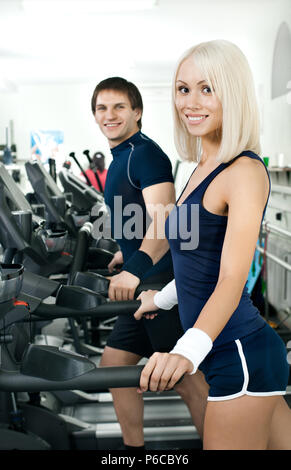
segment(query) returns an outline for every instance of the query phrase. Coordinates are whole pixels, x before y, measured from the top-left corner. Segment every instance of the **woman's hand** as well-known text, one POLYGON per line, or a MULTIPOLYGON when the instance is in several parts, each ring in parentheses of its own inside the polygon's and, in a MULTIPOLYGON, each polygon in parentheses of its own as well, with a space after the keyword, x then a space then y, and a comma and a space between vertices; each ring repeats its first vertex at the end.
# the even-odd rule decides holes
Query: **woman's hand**
POLYGON ((155 295, 158 291, 154 290, 146 290, 148 291, 143 291, 137 298, 137 300, 141 300, 141 304, 139 308, 134 314, 135 320, 139 320, 143 317, 147 318, 148 319, 153 319, 156 315, 157 317, 157 313, 151 314, 147 312, 157 311, 158 309, 153 300, 155 295))
POLYGON ((107 267, 110 273, 114 271, 113 270, 116 265, 120 265, 123 264, 123 258, 122 251, 117 251, 114 255, 113 259, 111 261, 108 265, 107 267))
POLYGON ((140 387, 137 392, 141 393, 147 391, 163 391, 172 389, 182 376, 186 373, 191 373, 193 369, 193 365, 190 360, 179 354, 162 353, 156 352, 149 359, 142 372, 140 380, 140 387))

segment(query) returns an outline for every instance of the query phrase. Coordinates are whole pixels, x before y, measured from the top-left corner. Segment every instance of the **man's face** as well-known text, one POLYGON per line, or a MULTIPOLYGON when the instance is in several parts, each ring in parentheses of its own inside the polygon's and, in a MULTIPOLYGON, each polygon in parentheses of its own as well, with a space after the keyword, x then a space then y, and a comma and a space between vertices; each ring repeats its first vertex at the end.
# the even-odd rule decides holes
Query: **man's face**
POLYGON ((133 135, 139 130, 137 122, 141 117, 141 110, 137 109, 133 110, 127 94, 114 90, 108 90, 103 90, 98 93, 96 101, 95 114, 94 113, 95 119, 102 132, 107 138, 111 148, 115 147, 133 135))

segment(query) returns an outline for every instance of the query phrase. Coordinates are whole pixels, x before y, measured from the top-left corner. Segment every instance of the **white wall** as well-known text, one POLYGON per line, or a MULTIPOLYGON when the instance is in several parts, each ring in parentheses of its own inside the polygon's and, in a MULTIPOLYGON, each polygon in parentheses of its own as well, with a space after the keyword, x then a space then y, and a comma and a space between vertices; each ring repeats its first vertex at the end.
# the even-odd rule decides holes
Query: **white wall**
MULTIPOLYGON (((92 153, 98 149, 105 153, 107 166, 111 160, 111 154, 106 140, 99 130, 91 112, 90 103, 92 93, 96 84, 88 82, 84 84, 41 84, 20 86, 17 93, 5 94, 0 94, 1 111, 0 118, 0 129, 3 137, 0 132, 0 141, 5 139, 5 128, 8 124, 10 119, 13 119, 15 139, 18 149, 18 159, 23 160, 30 159, 30 131, 36 129, 55 129, 64 131, 64 159, 71 151, 75 151, 78 158, 84 166, 88 163, 82 151, 88 148, 92 153)), ((144 103, 143 132, 156 139, 166 152, 174 163, 177 157, 172 138, 172 124, 170 104, 170 87, 159 88, 144 86, 138 84, 142 94, 144 103)))
MULTIPOLYGON (((218 1, 209 0, 201 3, 187 2, 188 9, 179 6, 180 2, 165 1, 161 1, 161 12, 159 17, 152 17, 152 31, 140 30, 140 60, 136 57, 135 67, 128 69, 128 75, 124 70, 122 75, 136 83, 143 94, 144 104, 143 131, 158 142, 168 154, 174 165, 177 157, 173 142, 170 96, 170 81, 175 62, 183 51, 197 42, 207 39, 222 38, 231 40, 239 45, 247 56, 253 70, 262 116, 262 154, 270 156, 270 163, 275 165, 277 153, 284 152, 287 163, 291 164, 291 104, 287 104, 287 95, 271 101, 271 75, 273 51, 277 30, 282 21, 286 21, 291 29, 291 4, 290 0, 218 1), (157 58, 150 62, 145 37, 157 36, 156 44, 162 64, 169 63, 159 72, 157 58), (147 57, 147 62, 142 63, 143 52, 147 57), (160 24, 160 37, 156 35, 160 24)), ((18 86, 18 91, 13 93, 0 93, 0 144, 4 139, 4 130, 11 118, 14 123, 14 130, 19 159, 30 159, 30 131, 34 129, 58 129, 64 131, 64 157, 73 150, 85 165, 86 159, 81 155, 84 149, 105 151, 108 166, 111 159, 110 151, 104 138, 98 130, 90 110, 91 95, 96 84, 102 77, 102 62, 95 79, 73 80, 61 83, 35 82, 27 80, 18 86)), ((120 31, 109 31, 109 34, 122 35, 122 26, 120 31)), ((114 56, 109 58, 114 69, 114 56)), ((138 41, 137 37, 132 37, 131 41, 138 41)), ((129 56, 131 51, 129 42, 128 47, 129 56)), ((114 74, 119 74, 118 67, 114 74)))

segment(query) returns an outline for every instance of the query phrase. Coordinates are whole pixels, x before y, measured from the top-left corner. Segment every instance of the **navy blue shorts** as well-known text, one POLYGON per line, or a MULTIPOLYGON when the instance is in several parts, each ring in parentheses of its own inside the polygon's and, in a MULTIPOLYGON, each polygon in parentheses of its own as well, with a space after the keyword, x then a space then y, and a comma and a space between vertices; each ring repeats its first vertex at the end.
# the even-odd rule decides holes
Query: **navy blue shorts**
POLYGON ((287 352, 285 344, 276 332, 266 323, 261 329, 245 337, 233 341, 213 349, 202 363, 199 368, 205 374, 205 378, 210 387, 208 401, 219 401, 232 399, 245 395, 260 396, 285 395, 288 383, 290 367, 287 361, 287 352))

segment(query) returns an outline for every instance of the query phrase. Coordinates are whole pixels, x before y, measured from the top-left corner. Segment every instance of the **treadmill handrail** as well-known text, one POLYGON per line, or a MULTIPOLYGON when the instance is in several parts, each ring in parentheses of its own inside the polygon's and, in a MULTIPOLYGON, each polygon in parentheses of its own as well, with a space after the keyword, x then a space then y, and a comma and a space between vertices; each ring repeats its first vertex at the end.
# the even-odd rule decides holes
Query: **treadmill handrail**
MULTIPOLYGON (((106 319, 118 315, 132 315, 139 307, 141 302, 137 299, 132 301, 117 301, 107 302, 95 308, 80 311, 72 308, 63 307, 53 304, 40 303, 38 307, 32 312, 31 321, 36 320, 35 316, 42 319, 72 318, 85 318, 90 317, 106 319)), ((21 293, 17 299, 21 300, 21 293)), ((25 299, 27 301, 27 295, 25 299)))
POLYGON ((62 381, 48 380, 42 378, 21 374, 20 372, 0 370, 0 391, 17 392, 37 392, 48 391, 71 390, 86 390, 103 391, 110 388, 138 387, 142 370, 144 366, 141 364, 136 366, 110 367, 100 367, 92 370, 84 374, 74 378, 62 381))

